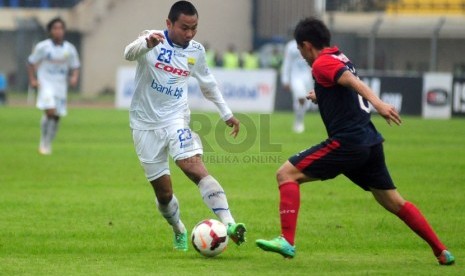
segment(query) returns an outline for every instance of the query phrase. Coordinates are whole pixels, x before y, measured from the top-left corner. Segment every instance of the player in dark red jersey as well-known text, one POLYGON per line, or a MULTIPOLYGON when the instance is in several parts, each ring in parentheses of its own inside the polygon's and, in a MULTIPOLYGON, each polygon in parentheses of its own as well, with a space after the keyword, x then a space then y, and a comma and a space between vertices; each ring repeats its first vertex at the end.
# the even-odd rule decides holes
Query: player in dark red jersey
POLYGON ((280 193, 280 202, 281 236, 271 240, 257 240, 256 244, 264 250, 278 253, 290 259, 295 256, 294 240, 298 213, 300 205, 300 197, 299 184, 311 181, 331 179, 342 174, 366 191, 370 191, 378 202, 386 209, 400 218, 416 233, 429 244, 441 265, 454 264, 455 258, 441 242, 420 211, 411 203, 403 199, 396 189, 385 164, 383 147, 382 146, 383 138, 370 120, 369 102, 388 123, 401 124, 401 118, 393 106, 383 102, 357 76, 355 68, 347 57, 336 47, 330 47, 330 33, 324 23, 317 19, 307 18, 298 23, 294 34, 301 54, 313 69, 313 75, 315 82, 315 90, 309 93, 308 98, 319 105, 320 113, 328 134, 329 138, 320 144, 305 150, 293 156, 278 169, 277 176, 280 193))

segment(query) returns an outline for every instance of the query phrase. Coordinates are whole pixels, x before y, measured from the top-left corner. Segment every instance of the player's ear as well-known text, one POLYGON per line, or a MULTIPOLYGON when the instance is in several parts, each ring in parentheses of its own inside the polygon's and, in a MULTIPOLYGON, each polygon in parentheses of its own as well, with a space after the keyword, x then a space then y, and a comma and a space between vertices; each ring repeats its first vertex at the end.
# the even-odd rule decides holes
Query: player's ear
POLYGON ((310 43, 312 42, 304 41, 303 40, 302 48, 307 51, 310 51, 313 47, 314 46, 310 43))
POLYGON ((166 19, 166 25, 169 30, 172 26, 172 22, 168 19, 166 19))

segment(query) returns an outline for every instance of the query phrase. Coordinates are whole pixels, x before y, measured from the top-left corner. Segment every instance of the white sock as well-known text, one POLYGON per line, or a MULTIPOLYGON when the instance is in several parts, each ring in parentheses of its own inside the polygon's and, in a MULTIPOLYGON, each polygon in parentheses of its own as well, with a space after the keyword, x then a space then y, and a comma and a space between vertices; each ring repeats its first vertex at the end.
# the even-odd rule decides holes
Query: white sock
POLYGON ((177 233, 184 233, 186 230, 184 225, 180 219, 180 213, 178 201, 174 194, 171 200, 168 204, 164 205, 160 204, 157 199, 156 201, 157 207, 160 212, 162 215, 172 227, 174 232, 177 233))
POLYGON ((229 209, 228 202, 225 193, 223 189, 216 179, 209 175, 200 180, 198 185, 201 195, 205 203, 216 215, 221 221, 223 223, 226 225, 230 223, 235 223, 233 218, 229 209))
POLYGON ((58 125, 59 121, 57 119, 53 118, 49 118, 48 121, 49 121, 47 133, 48 140, 50 144, 50 146, 55 137, 58 129, 58 125))
POLYGON ((297 124, 303 124, 304 120, 304 117, 306 113, 307 108, 307 104, 305 104, 301 105, 297 100, 294 104, 294 106, 295 120, 297 124))
POLYGON ((44 114, 41 119, 41 124, 40 122, 41 130, 40 143, 40 147, 47 147, 47 137, 48 125, 49 121, 47 116, 44 114))

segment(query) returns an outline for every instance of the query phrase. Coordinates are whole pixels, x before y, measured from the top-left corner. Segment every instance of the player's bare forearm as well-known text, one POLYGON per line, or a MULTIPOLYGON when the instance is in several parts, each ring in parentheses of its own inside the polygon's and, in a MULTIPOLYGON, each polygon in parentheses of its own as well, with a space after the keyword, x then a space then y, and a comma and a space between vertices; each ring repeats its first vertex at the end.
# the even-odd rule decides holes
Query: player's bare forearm
POLYGON ((389 125, 392 121, 393 122, 398 125, 402 124, 400 116, 396 110, 394 106, 386 103, 379 99, 367 85, 357 77, 349 71, 345 71, 338 80, 338 84, 348 87, 355 91, 365 99, 372 104, 381 116, 385 118, 389 125))
POLYGON ((28 73, 29 83, 31 87, 36 88, 38 87, 38 82, 36 76, 36 72, 35 65, 28 63, 27 64, 27 69, 28 73))
POLYGON ((70 86, 74 88, 77 86, 79 78, 80 72, 78 68, 71 70, 70 80, 69 83, 70 81, 70 86))

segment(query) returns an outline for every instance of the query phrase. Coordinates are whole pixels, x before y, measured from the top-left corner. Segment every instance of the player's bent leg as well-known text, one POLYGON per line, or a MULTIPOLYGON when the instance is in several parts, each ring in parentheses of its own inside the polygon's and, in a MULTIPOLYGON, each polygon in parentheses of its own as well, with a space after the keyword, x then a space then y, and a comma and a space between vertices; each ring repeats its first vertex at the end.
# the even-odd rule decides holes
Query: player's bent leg
POLYGON ((447 249, 444 244, 440 240, 426 219, 417 207, 413 204, 403 199, 396 189, 386 190, 371 189, 372 192, 376 200, 386 209, 396 215, 402 220, 418 235, 429 244, 440 265, 449 265, 454 264, 455 258, 447 249))
POLYGON ((166 220, 173 228, 174 236, 173 245, 174 243, 174 249, 182 251, 187 251, 188 247, 188 237, 187 231, 185 227, 180 218, 180 210, 178 201, 175 195, 173 194, 171 180, 169 175, 164 175, 160 177, 151 181, 150 182, 154 189, 156 196, 156 201, 157 207, 159 211, 166 220))
POLYGON ((280 210, 281 232, 281 236, 271 240, 266 240, 262 239, 256 240, 256 245, 260 248, 264 250, 278 253, 287 258, 292 258, 295 254, 295 250, 294 245, 298 214, 300 206, 300 191, 299 184, 311 180, 310 178, 306 176, 287 160, 278 170, 276 174, 277 181, 279 185, 280 199, 279 212, 280 210))
POLYGON ((45 109, 41 121, 41 137, 39 147, 39 153, 43 155, 50 155, 52 152, 52 142, 55 136, 57 130, 58 122, 59 117, 56 114, 56 109, 53 108, 49 109, 45 109))
POLYGON ((203 162, 200 154, 196 154, 196 155, 189 157, 181 159, 176 160, 176 163, 188 178, 192 180, 195 184, 199 184, 200 180, 209 175, 209 174, 203 162))
POLYGON ((380 205, 384 207, 385 209, 394 214, 397 214, 405 203, 406 202, 398 192, 397 189, 395 189, 383 190, 370 188, 371 191, 374 197, 380 205))
POLYGON ((150 182, 154 190, 156 197, 158 203, 163 204, 168 204, 171 200, 173 196, 173 193, 171 180, 170 175, 166 174, 165 174, 151 181, 150 182))
POLYGON ((293 129, 295 133, 303 133, 305 130, 304 119, 307 108, 306 103, 305 105, 306 100, 305 97, 303 98, 299 98, 295 99, 294 104, 295 121, 294 124, 293 129))
POLYGON ((224 223, 227 227, 228 235, 238 246, 246 241, 245 234, 247 230, 243 223, 236 223, 230 211, 226 195, 221 185, 213 176, 209 175, 200 155, 196 155, 181 160, 177 160, 176 163, 193 182, 197 184, 203 200, 208 207, 215 213, 222 223, 224 223))
POLYGON ((287 161, 277 170, 276 174, 276 178, 279 186, 287 182, 295 182, 302 183, 315 180, 315 179, 310 178, 296 168, 293 164, 288 161, 287 161))
POLYGON ((48 116, 44 113, 41 119, 41 124, 40 122, 41 129, 41 133, 39 147, 39 153, 43 155, 48 155, 52 153, 49 150, 47 143, 48 133, 47 135, 49 121, 48 116))

